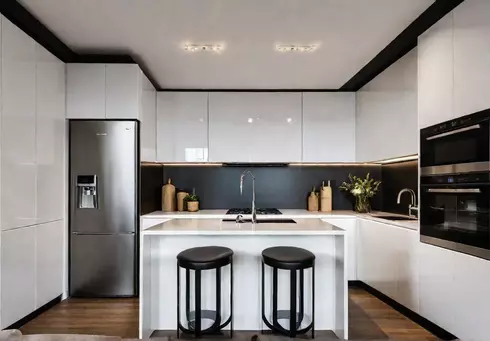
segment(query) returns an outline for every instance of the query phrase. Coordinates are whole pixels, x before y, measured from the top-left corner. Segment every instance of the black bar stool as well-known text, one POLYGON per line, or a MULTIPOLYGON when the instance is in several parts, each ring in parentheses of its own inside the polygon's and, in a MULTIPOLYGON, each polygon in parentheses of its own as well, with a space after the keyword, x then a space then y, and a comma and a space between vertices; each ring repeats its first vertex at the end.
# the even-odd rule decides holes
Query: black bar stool
POLYGON ((230 323, 230 337, 233 336, 232 314, 233 302, 233 266, 232 261, 233 255, 233 251, 229 248, 217 246, 208 246, 191 248, 183 251, 177 255, 177 338, 180 338, 180 331, 187 333, 193 333, 196 339, 205 334, 217 333, 230 323), (215 270, 216 274, 216 310, 207 310, 201 308, 201 272, 204 270, 215 270), (221 323, 222 318, 221 313, 221 268, 230 265, 230 317, 223 323, 221 323), (180 268, 185 268, 185 311, 188 327, 186 328, 181 324, 180 313, 180 268), (190 271, 194 270, 195 290, 195 310, 190 311, 190 271), (204 330, 202 330, 201 325, 202 319, 207 319, 213 321, 212 325, 204 330))
POLYGON ((309 251, 301 248, 280 246, 268 248, 262 251, 262 318, 267 327, 273 331, 290 337, 294 337, 298 334, 305 334, 311 329, 312 338, 314 338, 314 309, 315 305, 314 300, 315 280, 314 269, 315 255, 309 251), (278 310, 278 269, 290 271, 290 310, 278 310), (311 268, 312 280, 311 291, 312 289, 312 300, 311 323, 302 329, 300 328, 304 318, 304 270, 311 268), (272 268, 272 322, 269 322, 265 314, 265 264, 272 268), (278 323, 283 319, 289 319, 289 331, 278 323), (297 307, 297 273, 299 270, 299 307, 297 307))

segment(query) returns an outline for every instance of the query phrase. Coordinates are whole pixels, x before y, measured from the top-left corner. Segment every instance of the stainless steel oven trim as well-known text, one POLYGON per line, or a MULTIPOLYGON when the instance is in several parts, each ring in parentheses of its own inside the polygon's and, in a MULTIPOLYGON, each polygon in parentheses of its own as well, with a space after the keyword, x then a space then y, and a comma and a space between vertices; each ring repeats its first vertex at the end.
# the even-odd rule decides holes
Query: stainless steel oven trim
POLYGON ((472 130, 481 128, 480 124, 476 124, 471 126, 465 127, 458 129, 446 132, 431 136, 426 138, 426 140, 432 140, 440 138, 447 136, 453 135, 459 133, 472 130))
POLYGON ((455 242, 445 240, 433 237, 427 236, 421 234, 420 239, 421 242, 424 243, 463 253, 487 260, 490 260, 490 250, 467 245, 455 242))
POLYGON ((481 189, 477 188, 470 188, 466 189, 460 188, 456 189, 452 188, 428 188, 427 191, 431 193, 481 193, 481 189))
POLYGON ((465 163, 458 164, 446 165, 437 166, 421 167, 421 176, 425 176, 440 175, 461 173, 480 172, 490 171, 490 162, 486 161, 481 162, 465 163))

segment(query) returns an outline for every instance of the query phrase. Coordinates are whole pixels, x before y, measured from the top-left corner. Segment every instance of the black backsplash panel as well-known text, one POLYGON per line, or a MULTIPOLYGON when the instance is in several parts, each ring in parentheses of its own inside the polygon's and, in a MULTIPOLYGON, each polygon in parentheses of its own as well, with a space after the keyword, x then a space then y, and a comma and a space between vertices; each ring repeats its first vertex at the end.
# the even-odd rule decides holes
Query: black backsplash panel
POLYGON ((383 211, 394 213, 408 214, 408 206, 411 202, 410 196, 408 193, 404 193, 401 198, 401 203, 397 205, 397 197, 400 190, 404 188, 408 188, 414 190, 418 198, 418 161, 408 161, 399 163, 383 165, 381 179, 382 177, 382 203, 383 211))
POLYGON ((161 189, 163 185, 163 166, 152 166, 141 166, 141 170, 140 174, 141 180, 141 191, 140 195, 141 205, 141 215, 150 213, 154 211, 161 210, 161 189))
MULTIPOLYGON (((194 187, 201 200, 200 209, 225 209, 235 207, 250 207, 252 196, 252 180, 248 175, 244 181, 243 196, 240 196, 239 186, 241 173, 247 169, 252 171, 256 179, 255 183, 256 189, 256 205, 260 208, 277 208, 281 209, 296 208, 306 209, 307 205, 307 196, 313 185, 318 189, 322 181, 330 180, 333 191, 333 210, 352 210, 352 201, 346 193, 340 191, 338 187, 343 181, 347 181, 349 173, 364 177, 369 171, 375 179, 381 179, 381 166, 372 165, 368 166, 361 165, 343 166, 300 166, 278 167, 221 167, 199 166, 163 166, 163 178, 165 183, 169 177, 176 187, 190 192, 194 187)), ((372 200, 372 208, 378 210, 382 208, 382 197, 381 192, 372 200)))

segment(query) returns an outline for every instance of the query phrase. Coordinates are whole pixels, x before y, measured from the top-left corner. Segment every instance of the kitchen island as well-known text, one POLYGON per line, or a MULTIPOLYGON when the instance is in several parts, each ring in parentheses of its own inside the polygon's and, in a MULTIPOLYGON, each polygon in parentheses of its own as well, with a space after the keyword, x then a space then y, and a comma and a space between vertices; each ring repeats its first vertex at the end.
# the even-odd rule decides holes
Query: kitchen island
MULTIPOLYGON (((259 331, 266 328, 261 319, 261 253, 263 249, 274 246, 294 246, 307 249, 316 255, 315 272, 315 330, 332 330, 340 339, 347 339, 348 326, 347 275, 346 269, 347 257, 344 230, 318 218, 302 219, 294 219, 296 223, 287 223, 261 222, 260 224, 225 222, 219 217, 212 219, 173 219, 162 222, 154 218, 155 225, 146 222, 145 230, 141 230, 140 267, 140 338, 147 338, 156 330, 176 330, 177 285, 176 255, 183 250, 192 247, 216 245, 230 247, 234 252, 234 296, 233 318, 235 330, 259 331)), ((289 307, 289 299, 286 291, 280 289, 279 296, 280 306, 289 307)), ((309 278, 305 278, 306 299, 305 304, 305 311, 309 311, 310 307, 309 278)), ((206 304, 206 295, 203 295, 203 304, 206 304)), ((287 279, 279 277, 279 283, 287 279)), ((273 217, 260 217, 265 220, 273 217)))

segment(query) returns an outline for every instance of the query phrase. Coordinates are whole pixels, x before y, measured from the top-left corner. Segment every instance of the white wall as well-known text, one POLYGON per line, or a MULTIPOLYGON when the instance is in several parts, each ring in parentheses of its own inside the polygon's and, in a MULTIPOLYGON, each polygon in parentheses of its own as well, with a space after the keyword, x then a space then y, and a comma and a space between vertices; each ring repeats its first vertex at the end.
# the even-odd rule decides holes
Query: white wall
POLYGON ((1 26, 1 61, 0 76, 1 80, 0 171, 0 240, 1 254, 0 265, 0 327, 5 328, 63 293, 66 238, 66 174, 65 71, 64 64, 8 20, 0 15, 1 26))
POLYGON ((417 49, 415 48, 379 75, 356 93, 357 108, 356 113, 356 161, 374 161, 413 154, 417 154, 417 139, 418 135, 417 124, 417 49))

